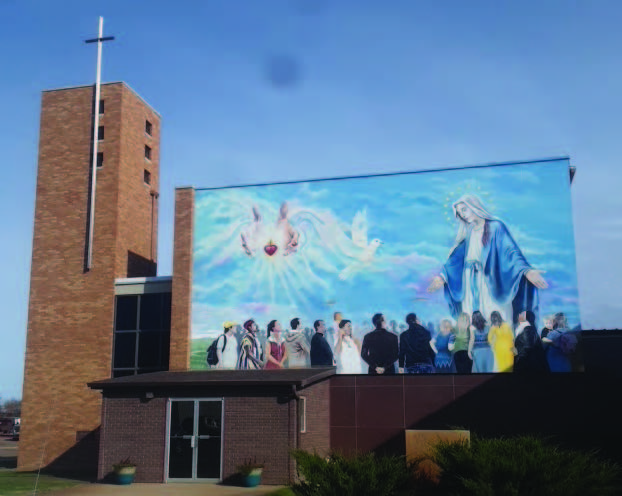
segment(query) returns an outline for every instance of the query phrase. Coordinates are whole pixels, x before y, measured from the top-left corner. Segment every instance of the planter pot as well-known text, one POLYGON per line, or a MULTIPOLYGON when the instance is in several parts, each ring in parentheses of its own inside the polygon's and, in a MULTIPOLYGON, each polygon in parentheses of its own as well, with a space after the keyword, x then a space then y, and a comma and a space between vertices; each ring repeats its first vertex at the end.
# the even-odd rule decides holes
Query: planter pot
POLYGON ((121 467, 123 468, 115 469, 115 473, 117 484, 123 485, 127 485, 131 484, 134 480, 136 471, 136 467, 121 467))
POLYGON ((250 473, 243 475, 243 482, 245 487, 257 487, 261 482, 262 469, 253 469, 250 473))

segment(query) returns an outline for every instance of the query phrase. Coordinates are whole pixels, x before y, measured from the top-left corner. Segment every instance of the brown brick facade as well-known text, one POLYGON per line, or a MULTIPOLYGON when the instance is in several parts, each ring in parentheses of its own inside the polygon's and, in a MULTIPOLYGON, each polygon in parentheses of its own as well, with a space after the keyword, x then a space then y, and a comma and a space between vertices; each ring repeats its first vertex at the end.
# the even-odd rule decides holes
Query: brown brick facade
POLYGON ((41 465, 61 470, 94 470, 93 458, 85 457, 82 448, 86 440, 93 445, 93 434, 100 424, 101 401, 98 393, 87 389, 86 382, 110 376, 114 306, 114 279, 127 276, 129 252, 147 260, 150 272, 141 275, 154 275, 156 255, 152 248, 158 211, 152 213, 150 188, 143 185, 144 141, 152 141, 152 188, 158 192, 159 117, 123 83, 102 85, 105 112, 99 122, 105 129, 105 139, 99 143, 99 151, 104 153, 103 168, 98 168, 94 231, 93 268, 89 271, 84 271, 89 198, 93 86, 44 92, 42 99, 35 215, 23 397, 21 438, 18 464, 19 470, 34 470, 41 465), (153 122, 154 136, 149 140, 144 137, 144 119, 153 122))
POLYGON ((191 188, 177 188, 175 199, 175 221, 172 296, 170 349, 170 370, 185 370, 189 369, 190 349, 191 315, 192 272, 193 250, 194 208, 195 191, 191 188))
MULTIPOLYGON (((118 255, 116 273, 128 275, 128 253, 137 254, 148 260, 156 262, 157 258, 157 209, 159 190, 160 123, 158 115, 147 107, 132 91, 124 86, 122 106, 119 181, 117 249, 118 255), (150 137, 145 131, 145 121, 152 123, 152 133, 150 137), (145 144, 151 148, 151 160, 145 159, 145 144), (144 182, 144 170, 150 173, 150 185, 144 182)), ((156 275, 156 266, 154 262, 149 273, 135 273, 134 277, 156 275)))

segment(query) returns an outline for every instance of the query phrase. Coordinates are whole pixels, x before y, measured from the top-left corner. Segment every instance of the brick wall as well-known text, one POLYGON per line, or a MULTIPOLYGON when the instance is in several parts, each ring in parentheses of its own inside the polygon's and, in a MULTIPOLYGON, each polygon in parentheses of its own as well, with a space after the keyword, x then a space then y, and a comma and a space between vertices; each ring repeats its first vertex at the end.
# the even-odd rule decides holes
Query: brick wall
POLYGON ((314 452, 322 456, 326 456, 330 450, 330 385, 329 381, 323 381, 300 391, 300 396, 306 397, 306 432, 299 435, 299 448, 313 453, 314 452))
MULTIPOLYGON (((41 464, 60 471, 65 469, 97 471, 92 458, 85 456, 80 444, 82 439, 94 439, 84 433, 95 432, 100 424, 101 402, 99 394, 87 388, 85 383, 110 376, 114 309, 114 279, 126 276, 128 250, 146 258, 156 257, 150 251, 151 225, 144 220, 151 216, 148 190, 137 196, 119 183, 127 181, 132 164, 142 182, 143 157, 137 165, 136 156, 128 157, 127 121, 140 122, 147 111, 143 102, 121 82, 102 86, 101 98, 105 100, 105 112, 99 123, 105 127, 105 138, 98 147, 104 154, 104 166, 98 170, 94 232, 93 267, 89 272, 84 271, 89 199, 93 87, 86 87, 44 92, 42 98, 37 182, 22 411, 22 421, 18 468, 22 470, 34 470, 41 464)), ((157 160, 153 176, 157 187, 157 160)), ((154 130, 160 127, 154 117, 154 130)), ((139 153, 145 153, 142 144, 139 153)))
POLYGON ((142 400, 138 398, 104 398, 102 409, 102 427, 100 439, 98 479, 105 479, 112 471, 112 465, 129 457, 132 462, 137 464, 136 482, 163 482, 166 441, 166 398, 154 398, 150 400, 142 400))
POLYGON ((156 391, 156 398, 149 400, 142 399, 144 391, 128 391, 122 395, 106 392, 103 405, 98 478, 102 479, 108 475, 113 464, 129 456, 138 465, 137 480, 144 482, 161 482, 164 478, 166 453, 166 398, 224 398, 222 472, 224 481, 235 479, 238 466, 249 460, 265 464, 262 481, 266 484, 287 484, 296 478, 295 464, 289 453, 297 447, 324 455, 329 451, 329 382, 325 381, 300 391, 300 396, 307 397, 307 433, 299 433, 298 408, 290 387, 182 387, 168 391, 162 388, 156 391))
POLYGON ((169 370, 187 370, 189 366, 190 348, 191 316, 192 266, 194 215, 194 188, 180 188, 176 190, 175 207, 174 247, 172 293, 170 355, 169 370))
MULTIPOLYGON (((158 115, 138 98, 130 88, 122 86, 122 110, 119 173, 118 225, 117 246, 118 253, 116 273, 127 273, 128 261, 128 251, 141 255, 149 260, 157 261, 157 197, 159 193, 159 164, 160 120, 158 115), (152 122, 152 134, 150 137, 145 131, 145 121, 152 122), (145 144, 151 147, 151 160, 145 159, 145 144), (144 182, 144 170, 150 171, 150 186, 144 182)), ((156 276, 156 267, 153 263, 150 273, 140 274, 144 276, 156 276)))
POLYGON ((223 475, 225 479, 236 473, 236 467, 249 458, 265 464, 262 483, 269 484, 287 484, 294 481, 296 476, 295 464, 290 454, 292 450, 298 448, 317 453, 323 456, 330 450, 329 395, 330 390, 328 380, 299 391, 299 395, 305 397, 307 406, 306 424, 306 433, 300 433, 298 404, 291 395, 291 390, 284 391, 271 397, 225 397, 225 417, 223 475))
POLYGON ((293 467, 288 453, 296 446, 292 435, 296 430, 295 405, 293 401, 281 403, 274 397, 230 397, 225 399, 223 478, 227 479, 237 472, 236 468, 246 460, 256 460, 260 463, 265 463, 262 480, 263 484, 287 484, 293 477, 293 467))

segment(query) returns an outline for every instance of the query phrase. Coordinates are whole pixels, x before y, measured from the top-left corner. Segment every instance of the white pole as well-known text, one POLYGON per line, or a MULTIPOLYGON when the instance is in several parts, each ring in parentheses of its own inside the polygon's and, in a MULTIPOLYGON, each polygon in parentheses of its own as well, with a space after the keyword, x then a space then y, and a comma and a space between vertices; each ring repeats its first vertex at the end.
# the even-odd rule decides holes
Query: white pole
POLYGON ((91 180, 91 194, 88 243, 88 251, 86 269, 90 270, 92 266, 94 229, 97 169, 98 141, 99 118, 100 104, 101 68, 102 55, 103 17, 99 17, 99 27, 97 47, 97 67, 96 74, 95 97, 94 119, 93 130, 93 150, 91 180))

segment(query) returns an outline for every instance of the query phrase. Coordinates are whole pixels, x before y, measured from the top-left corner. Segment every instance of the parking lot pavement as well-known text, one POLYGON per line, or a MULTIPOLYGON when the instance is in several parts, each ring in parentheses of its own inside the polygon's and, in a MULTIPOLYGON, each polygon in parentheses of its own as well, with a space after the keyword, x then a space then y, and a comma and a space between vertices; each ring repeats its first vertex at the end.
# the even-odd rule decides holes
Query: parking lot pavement
POLYGON ((18 441, 15 441, 8 437, 0 437, 0 470, 5 469, 12 469, 16 467, 17 463, 18 441))

